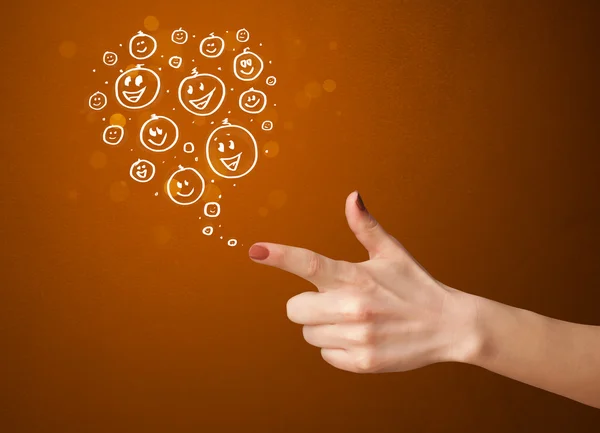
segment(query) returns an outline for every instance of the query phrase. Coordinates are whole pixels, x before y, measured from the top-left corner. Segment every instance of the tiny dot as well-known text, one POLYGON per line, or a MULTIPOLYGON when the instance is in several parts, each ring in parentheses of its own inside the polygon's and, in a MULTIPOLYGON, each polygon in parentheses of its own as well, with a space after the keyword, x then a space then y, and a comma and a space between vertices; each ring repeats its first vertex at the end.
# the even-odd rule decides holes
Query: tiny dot
POLYGON ((93 69, 92 72, 96 72, 96 69, 93 69))
POLYGON ((197 36, 195 35, 191 36, 194 38, 197 36))
POLYGON ((161 58, 164 58, 164 55, 161 55, 161 58))
POLYGON ((109 84, 109 82, 107 81, 105 81, 105 84, 109 84))
POLYGON ((173 111, 175 111, 175 108, 173 108, 173 111))
POLYGON ((195 59, 192 59, 192 62, 195 62, 195 59))
POLYGON ((228 114, 231 114, 231 111, 228 111, 228 114))
POLYGON ((155 196, 158 196, 158 192, 155 192, 155 196))
POLYGON ((229 89, 232 91, 234 91, 234 88, 229 89))
POLYGON ((235 48, 233 48, 232 51, 235 51, 235 48))
POLYGON ((214 121, 211 121, 211 124, 214 124, 214 121))
POLYGON ((278 104, 274 103, 273 106, 276 107, 277 105, 278 104))
POLYGON ((214 183, 214 180, 211 180, 211 183, 214 183))
POLYGON ((251 119, 250 122, 253 122, 253 119, 251 119))
POLYGON ((171 90, 166 90, 166 93, 169 93, 170 91, 171 90))
POLYGON ((272 61, 270 59, 269 64, 272 64, 272 61))
POLYGON ((259 46, 263 46, 263 44, 261 43, 259 43, 259 46))
POLYGON ((198 157, 195 157, 195 161, 197 162, 198 161, 198 157))
POLYGON ((162 69, 163 68, 159 67, 158 70, 161 71, 162 69))
POLYGON ((223 236, 220 236, 220 239, 223 239, 223 236))
POLYGON ((221 225, 220 225, 217 227, 221 227, 221 225))
POLYGON ((218 70, 222 70, 222 68, 220 67, 218 67, 218 70))
POLYGON ((120 47, 124 46, 122 45, 124 44, 119 44, 120 47))
POLYGON ((123 71, 123 69, 121 69, 118 71, 122 73, 123 71))
POLYGON ((132 118, 127 119, 130 120, 132 120, 132 118))
POLYGON ((102 118, 102 121, 105 121, 106 119, 107 118, 102 118))
POLYGON ((237 184, 233 184, 234 188, 236 185, 237 184))
POLYGON ((220 193, 219 198, 222 198, 222 195, 220 193))

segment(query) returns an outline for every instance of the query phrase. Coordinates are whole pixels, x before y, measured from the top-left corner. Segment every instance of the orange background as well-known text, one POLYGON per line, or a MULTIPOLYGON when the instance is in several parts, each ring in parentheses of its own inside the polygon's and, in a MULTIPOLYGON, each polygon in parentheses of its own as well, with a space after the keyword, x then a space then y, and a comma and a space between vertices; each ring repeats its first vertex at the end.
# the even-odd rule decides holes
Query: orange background
MULTIPOLYGON (((594 2, 506 1, 310 1, 236 2, 13 2, 3 7, 2 46, 1 234, 0 351, 0 429, 7 432, 378 432, 597 432, 599 411, 473 367, 454 364, 436 365, 403 374, 357 375, 334 370, 302 338, 300 327, 289 322, 285 314, 286 299, 311 287, 300 279, 250 262, 246 250, 253 241, 271 241, 307 247, 336 258, 361 261, 367 256, 346 226, 343 207, 346 194, 358 188, 371 212, 441 281, 456 288, 566 320, 598 324, 600 241, 598 187, 600 65, 597 59, 598 13, 594 2), (269 140, 278 143, 279 153, 271 159, 262 154, 254 173, 236 183, 215 181, 222 194, 221 228, 211 237, 202 236, 201 206, 185 208, 170 203, 157 182, 151 186, 134 183, 127 170, 141 150, 131 135, 125 147, 111 148, 101 143, 102 115, 116 112, 114 105, 100 115, 90 115, 86 100, 108 75, 100 56, 143 28, 146 16, 156 16, 159 29, 147 32, 162 37, 181 26, 198 35, 247 27, 252 42, 260 40, 279 82, 269 93, 277 103, 275 131, 257 135, 262 151, 269 140), (323 91, 324 80, 334 80, 335 91, 323 91), (231 236, 241 243, 232 249, 224 243, 231 236)), ((187 131, 189 139, 202 140, 211 129, 206 124, 187 131)), ((134 129, 143 116, 127 114, 134 129)))

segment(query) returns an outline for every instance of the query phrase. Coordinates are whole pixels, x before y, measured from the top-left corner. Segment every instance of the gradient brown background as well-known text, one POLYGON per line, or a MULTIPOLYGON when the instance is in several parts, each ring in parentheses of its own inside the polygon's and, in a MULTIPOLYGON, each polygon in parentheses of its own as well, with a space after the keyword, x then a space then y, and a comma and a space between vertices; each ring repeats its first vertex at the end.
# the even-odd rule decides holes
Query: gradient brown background
POLYGON ((8 432, 411 432, 598 432, 599 411, 473 367, 455 364, 437 365, 404 374, 356 375, 332 369, 302 338, 300 327, 286 320, 286 299, 311 287, 299 278, 249 262, 246 249, 253 241, 271 241, 307 247, 336 258, 361 261, 367 256, 346 226, 343 208, 346 195, 358 188, 371 211, 438 279, 456 288, 565 320, 600 325, 599 135, 600 71, 596 48, 600 39, 598 7, 591 1, 324 1, 264 2, 105 2, 100 6, 86 2, 13 2, 2 7, 2 119, 1 160, 0 430, 8 432), (162 32, 182 26, 199 34, 247 27, 271 52, 279 81, 276 89, 278 122, 272 136, 281 146, 278 157, 260 159, 256 171, 233 190, 223 182, 223 231, 245 244, 230 249, 219 238, 202 236, 199 211, 180 208, 127 178, 128 155, 113 153, 100 142, 101 122, 86 115, 85 104, 95 78, 91 72, 106 48, 128 40, 150 14, 158 18, 162 32), (305 103, 305 85, 332 78, 338 87, 305 103), (77 49, 73 58, 64 58, 58 49, 64 41, 73 41, 77 49), (104 168, 95 170, 89 161, 98 150, 107 156, 104 168))

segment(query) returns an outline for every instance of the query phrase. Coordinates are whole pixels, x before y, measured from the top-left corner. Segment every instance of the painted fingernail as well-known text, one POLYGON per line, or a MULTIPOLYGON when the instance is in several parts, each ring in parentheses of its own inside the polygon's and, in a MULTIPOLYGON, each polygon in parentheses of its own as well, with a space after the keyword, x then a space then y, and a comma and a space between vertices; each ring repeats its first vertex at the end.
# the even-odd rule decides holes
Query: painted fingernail
POLYGON ((357 207, 362 211, 366 211, 366 207, 365 206, 361 196, 359 192, 357 195, 356 202, 357 207))
POLYGON ((266 248, 262 246, 258 245, 254 245, 249 249, 249 254, 250 258, 258 260, 265 260, 269 255, 269 250, 266 248))

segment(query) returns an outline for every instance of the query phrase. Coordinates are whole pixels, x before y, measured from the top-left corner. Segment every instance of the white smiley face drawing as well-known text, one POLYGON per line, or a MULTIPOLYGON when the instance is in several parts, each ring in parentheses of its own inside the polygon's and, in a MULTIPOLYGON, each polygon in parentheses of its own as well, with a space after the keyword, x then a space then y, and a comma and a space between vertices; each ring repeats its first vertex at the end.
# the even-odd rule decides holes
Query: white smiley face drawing
POLYGON ((110 125, 105 128, 103 135, 103 141, 107 144, 114 146, 119 144, 122 140, 124 136, 124 128, 120 125, 110 125))
POLYGON ((154 177, 155 173, 155 166, 148 160, 139 159, 133 163, 130 169, 130 175, 132 179, 138 182, 143 183, 149 182, 154 177))
POLYGON ((108 51, 106 51, 103 56, 103 63, 108 66, 113 66, 117 63, 118 59, 118 57, 116 53, 108 51))
POLYGON ((188 33, 184 30, 182 28, 178 28, 180 29, 173 31, 172 36, 172 41, 177 44, 184 44, 187 42, 188 38, 188 33))
POLYGON ((208 116, 216 112, 220 107, 224 101, 226 89, 222 80, 216 76, 209 74, 199 74, 195 67, 192 74, 181 81, 178 91, 179 100, 182 106, 189 112, 198 116, 208 116))
POLYGON ((261 91, 251 88, 240 95, 239 101, 239 105, 242 110, 247 113, 252 114, 257 114, 263 111, 266 106, 267 102, 267 97, 265 93, 261 91))
POLYGON ((173 173, 167 182, 166 190, 169 197, 174 203, 181 205, 189 205, 193 204, 199 200, 203 194, 205 187, 205 181, 201 174, 196 170, 190 167, 184 167, 180 165, 177 171, 173 173))
POLYGON ((250 37, 249 31, 243 28, 244 29, 239 29, 236 34, 236 40, 243 43, 248 41, 250 37))
POLYGON ((221 125, 215 129, 208 138, 206 144, 206 156, 210 167, 214 173, 222 177, 231 179, 243 177, 253 170, 257 162, 258 156, 257 142, 249 130, 241 126, 230 124, 226 118, 221 125))
POLYGON ((159 95, 161 85, 159 75, 152 70, 138 65, 135 67, 125 71, 118 77, 115 83, 115 93, 117 100, 123 107, 131 109, 141 109, 153 103, 159 95))
POLYGON ((169 60, 168 62, 171 67, 177 69, 181 67, 182 63, 182 58, 178 56, 172 56, 169 60))
POLYGON ((234 75, 239 79, 243 81, 253 81, 262 73, 264 66, 262 59, 255 53, 251 52, 249 48, 245 48, 242 53, 237 55, 234 60, 234 75))
POLYGON ((107 98, 105 94, 99 91, 96 92, 90 96, 89 101, 89 105, 92 109, 97 111, 101 110, 106 106, 107 102, 107 98))
POLYGON ((225 44, 222 38, 211 33, 210 35, 202 40, 200 44, 200 51, 202 55, 208 58, 215 58, 220 56, 225 48, 225 44))
POLYGON ((129 48, 130 53, 133 58, 140 60, 146 59, 152 56, 155 52, 157 48, 157 44, 156 39, 149 35, 140 31, 130 39, 129 48))
POLYGON ((169 118, 164 116, 159 116, 152 114, 150 118, 142 126, 140 130, 140 141, 144 147, 153 152, 165 152, 172 148, 176 144, 179 137, 179 129, 175 122, 169 118))

